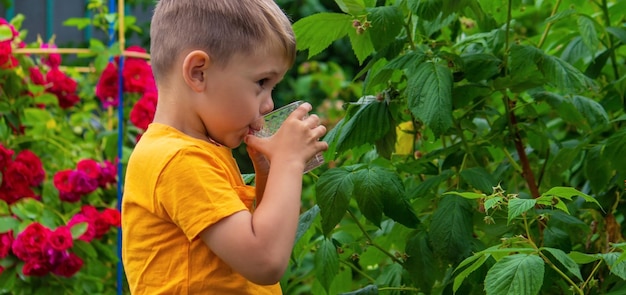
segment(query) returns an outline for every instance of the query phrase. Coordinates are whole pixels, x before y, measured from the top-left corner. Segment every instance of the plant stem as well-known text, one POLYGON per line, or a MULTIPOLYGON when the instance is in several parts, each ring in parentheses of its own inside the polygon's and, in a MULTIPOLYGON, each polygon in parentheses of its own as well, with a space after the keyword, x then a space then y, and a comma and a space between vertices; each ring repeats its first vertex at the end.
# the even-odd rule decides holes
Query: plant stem
POLYGON ((594 276, 594 275, 598 270, 601 264, 602 264, 602 260, 598 260, 592 271, 589 275, 587 279, 585 281, 580 287, 583 291, 586 286, 594 276))
POLYGON ((378 291, 405 291, 418 292, 422 291, 420 289, 408 287, 381 287, 383 288, 378 288, 378 291))
POLYGON ((505 92, 503 96, 505 106, 506 108, 506 112, 509 118, 509 127, 513 137, 514 142, 520 161, 522 165, 522 174, 529 188, 532 197, 536 199, 540 196, 538 188, 527 156, 524 148, 522 140, 521 135, 517 127, 517 120, 513 110, 514 109, 515 101, 510 99, 505 92))
POLYGON ((523 170, 519 165, 512 157, 512 156, 509 152, 504 146, 503 149, 502 149, 505 154, 505 155, 517 173, 523 174, 523 170))
POLYGON ((407 31, 407 38, 409 41, 409 45, 412 50, 414 50, 416 47, 413 37, 411 27, 413 21, 412 20, 412 14, 410 11, 407 22, 404 23, 405 30, 407 31))
MULTIPOLYGON (((537 43, 537 48, 541 48, 545 42, 547 38, 547 36, 551 28, 552 24, 552 22, 548 22, 544 30, 540 40, 538 44, 537 43)), ((561 3, 561 0, 557 0, 550 15, 551 17, 555 15, 561 3)))
POLYGON ((340 262, 348 266, 352 269, 357 272, 365 278, 372 283, 376 282, 374 281, 376 280, 361 270, 351 263, 348 262, 343 260, 340 260, 340 262))
POLYGON ((509 41, 510 35, 510 25, 512 18, 512 0, 508 0, 507 15, 507 19, 505 29, 505 47, 503 57, 503 62, 504 76, 508 75, 508 58, 510 46, 510 39, 509 41))
POLYGON ((541 258, 554 270, 569 283, 577 294, 584 295, 584 293, 582 289, 564 273, 557 267, 543 254, 542 254, 540 250, 538 253, 541 258))
MULTIPOLYGON (((606 50, 610 50, 610 55, 612 63, 613 73, 615 77, 614 79, 617 80, 620 78, 619 70, 618 70, 616 57, 615 52, 613 49, 614 44, 613 40, 613 36, 611 34, 607 34, 609 48, 606 50)), ((605 24, 606 27, 610 27, 611 25, 610 15, 609 14, 607 2, 606 0, 602 0, 601 8, 603 13, 605 24)))
POLYGON ((359 228, 362 231, 370 245, 378 249, 393 260, 395 262, 400 264, 404 263, 396 257, 385 249, 380 246, 380 245, 376 244, 355 215, 349 210, 347 210, 351 217, 352 217, 359 228))

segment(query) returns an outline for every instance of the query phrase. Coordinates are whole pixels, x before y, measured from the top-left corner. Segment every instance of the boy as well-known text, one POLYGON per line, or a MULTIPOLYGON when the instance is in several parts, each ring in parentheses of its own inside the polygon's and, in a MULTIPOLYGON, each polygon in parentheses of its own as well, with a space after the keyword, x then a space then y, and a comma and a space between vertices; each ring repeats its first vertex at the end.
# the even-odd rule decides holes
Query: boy
POLYGON ((282 294, 278 282, 286 269, 294 241, 299 213, 303 171, 307 160, 328 147, 326 143, 318 140, 326 131, 315 114, 306 117, 312 106, 306 102, 292 113, 275 135, 269 138, 258 138, 249 134, 259 129, 263 121, 262 116, 273 109, 271 91, 294 62, 295 42, 290 22, 278 6, 271 0, 161 0, 156 6, 151 24, 151 61, 160 96, 154 120, 133 151, 128 164, 122 205, 123 261, 131 292, 135 294, 282 294), (230 150, 241 144, 242 140, 246 141, 256 174, 256 188, 245 185, 230 150))

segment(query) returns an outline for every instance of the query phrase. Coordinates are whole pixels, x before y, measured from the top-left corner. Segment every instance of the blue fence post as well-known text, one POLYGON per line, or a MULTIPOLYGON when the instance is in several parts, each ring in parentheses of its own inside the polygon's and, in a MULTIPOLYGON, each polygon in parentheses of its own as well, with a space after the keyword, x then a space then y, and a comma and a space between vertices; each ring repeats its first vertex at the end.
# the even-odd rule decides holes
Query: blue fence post
POLYGON ((46 0, 46 28, 45 30, 46 34, 46 38, 45 42, 47 43, 50 39, 54 33, 54 0, 46 0))
POLYGON ((9 0, 9 6, 5 12, 5 17, 7 21, 10 21, 15 15, 15 1, 13 0, 9 0))
MULTIPOLYGON (((118 149, 118 158, 117 169, 118 173, 117 192, 117 209, 121 212, 122 193, 123 183, 123 169, 122 160, 123 156, 124 124, 124 111, 123 88, 123 73, 124 57, 122 53, 119 58, 118 71, 118 149)), ((117 253, 118 257, 117 270, 117 295, 123 295, 123 284, 124 280, 122 258, 122 227, 118 228, 117 243, 117 253)), ((115 23, 109 23, 109 46, 112 46, 115 42, 115 23)), ((117 12, 116 0, 109 0, 109 13, 113 13, 117 12)))

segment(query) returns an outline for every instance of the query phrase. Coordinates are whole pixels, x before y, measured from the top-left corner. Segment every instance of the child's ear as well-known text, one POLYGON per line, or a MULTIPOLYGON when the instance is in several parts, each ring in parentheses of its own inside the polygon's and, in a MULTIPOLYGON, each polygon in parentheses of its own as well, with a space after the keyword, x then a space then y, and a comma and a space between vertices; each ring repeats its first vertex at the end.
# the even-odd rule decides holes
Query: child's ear
POLYGON ((192 90, 196 92, 200 92, 204 91, 207 79, 206 72, 211 62, 210 58, 206 52, 199 50, 194 50, 186 55, 183 64, 183 78, 185 82, 192 90))

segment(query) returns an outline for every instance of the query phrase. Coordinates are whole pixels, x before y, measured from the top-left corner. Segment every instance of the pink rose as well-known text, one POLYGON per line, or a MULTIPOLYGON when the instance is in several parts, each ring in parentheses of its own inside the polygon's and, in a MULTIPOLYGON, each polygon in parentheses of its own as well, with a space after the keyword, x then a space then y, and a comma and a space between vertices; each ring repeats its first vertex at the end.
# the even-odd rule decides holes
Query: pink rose
POLYGON ((100 172, 101 172, 99 180, 98 178, 99 186, 104 188, 108 186, 110 184, 115 184, 117 181, 117 168, 114 163, 111 162, 107 160, 106 160, 100 164, 100 172))

